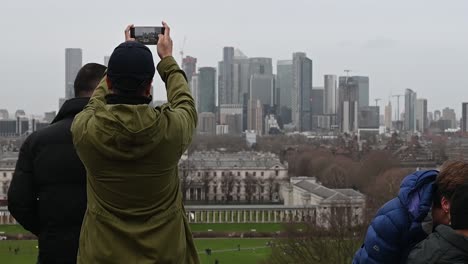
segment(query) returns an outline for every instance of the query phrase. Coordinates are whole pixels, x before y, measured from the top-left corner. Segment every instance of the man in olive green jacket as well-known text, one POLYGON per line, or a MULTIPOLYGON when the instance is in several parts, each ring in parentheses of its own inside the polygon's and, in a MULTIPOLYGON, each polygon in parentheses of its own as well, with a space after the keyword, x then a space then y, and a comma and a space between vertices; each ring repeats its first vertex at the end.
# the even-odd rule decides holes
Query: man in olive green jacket
POLYGON ((151 83, 155 72, 151 51, 145 46, 136 42, 130 38, 130 25, 126 30, 126 41, 115 49, 110 59, 107 75, 99 84, 85 109, 75 119, 72 126, 73 139, 78 155, 87 169, 88 206, 83 222, 79 244, 78 263, 88 264, 95 263, 103 264, 108 263, 144 264, 148 263, 200 263, 182 203, 182 196, 179 189, 178 162, 182 154, 191 142, 197 121, 197 115, 193 99, 190 93, 185 75, 172 56, 172 44, 169 27, 164 23, 165 31, 164 35, 159 35, 157 50, 161 60, 157 69, 167 88, 168 104, 155 108, 149 107, 151 83))

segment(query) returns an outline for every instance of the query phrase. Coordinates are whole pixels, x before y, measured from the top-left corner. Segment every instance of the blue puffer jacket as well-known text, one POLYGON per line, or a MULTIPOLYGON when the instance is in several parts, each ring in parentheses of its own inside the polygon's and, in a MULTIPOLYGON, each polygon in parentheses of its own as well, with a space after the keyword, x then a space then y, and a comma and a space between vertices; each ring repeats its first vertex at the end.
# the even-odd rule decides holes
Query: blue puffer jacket
POLYGON ((391 264, 406 263, 406 259, 410 251, 413 246, 427 237, 427 231, 423 230, 423 221, 428 214, 431 208, 434 189, 434 182, 438 174, 437 170, 431 170, 427 171, 418 171, 405 177, 402 182, 400 188, 399 195, 385 204, 377 213, 375 217, 372 221, 367 231, 363 246, 358 250, 353 260, 353 264, 391 264))

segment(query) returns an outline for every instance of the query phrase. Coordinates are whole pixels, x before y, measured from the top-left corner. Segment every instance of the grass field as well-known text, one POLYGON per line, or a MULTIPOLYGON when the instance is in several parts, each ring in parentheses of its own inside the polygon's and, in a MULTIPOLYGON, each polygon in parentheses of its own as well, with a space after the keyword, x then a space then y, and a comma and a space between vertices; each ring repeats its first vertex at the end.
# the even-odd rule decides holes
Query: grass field
POLYGON ((191 228, 193 232, 205 232, 210 229, 214 232, 249 232, 254 229, 258 232, 274 232, 283 230, 282 224, 272 223, 260 223, 256 224, 246 223, 215 223, 213 224, 191 224, 191 228))
MULTIPOLYGON (((283 225, 276 223, 258 223, 254 224, 248 223, 221 223, 203 224, 190 224, 191 228, 193 232, 205 232, 210 229, 214 232, 250 232, 253 228, 258 232, 274 232, 283 230, 283 225)), ((5 231, 5 234, 25 234, 30 232, 25 230, 19 225, 0 225, 0 234, 5 231)))
MULTIPOLYGON (((213 264, 217 258, 220 264, 235 264, 239 263, 246 264, 253 264, 267 257, 271 252, 270 248, 266 248, 265 246, 269 239, 198 239, 195 241, 197 249, 200 252, 199 256, 202 264, 213 264), (204 250, 208 248, 212 249, 212 256, 207 256, 204 250), (242 250, 238 251, 238 246, 239 244, 242 250)), ((35 263, 37 256, 37 241, 21 240, 8 240, 6 241, 0 241, 0 263, 11 264, 20 264, 35 263), (20 248, 18 254, 13 253, 15 248, 20 248)))

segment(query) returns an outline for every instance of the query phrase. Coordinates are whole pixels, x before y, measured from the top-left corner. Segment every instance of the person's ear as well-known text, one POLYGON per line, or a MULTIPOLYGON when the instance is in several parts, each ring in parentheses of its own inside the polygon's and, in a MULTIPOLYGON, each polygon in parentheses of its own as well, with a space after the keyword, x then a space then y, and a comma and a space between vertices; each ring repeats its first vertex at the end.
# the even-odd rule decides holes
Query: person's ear
POLYGON ((441 207, 445 213, 450 213, 450 202, 444 195, 441 200, 441 207))
POLYGON ((106 76, 106 80, 107 86, 109 91, 112 92, 112 87, 111 82, 108 76, 106 76))

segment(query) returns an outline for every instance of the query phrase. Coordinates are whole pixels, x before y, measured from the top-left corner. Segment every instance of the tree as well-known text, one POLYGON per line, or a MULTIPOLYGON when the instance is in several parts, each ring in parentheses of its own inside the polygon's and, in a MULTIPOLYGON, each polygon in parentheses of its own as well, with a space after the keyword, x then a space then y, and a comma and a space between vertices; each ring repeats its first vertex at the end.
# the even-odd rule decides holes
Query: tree
POLYGON ((336 210, 333 214, 329 214, 323 216, 329 224, 328 228, 317 225, 314 221, 303 223, 289 224, 285 226, 285 237, 277 238, 272 246, 272 251, 271 256, 263 263, 276 264, 283 264, 287 263, 296 264, 317 264, 315 263, 326 264, 330 263, 339 264, 350 264, 356 250, 360 247, 362 239, 365 233, 365 226, 354 226, 350 225, 348 210, 336 210))
POLYGON ((233 200, 233 198, 232 194, 234 190, 235 183, 236 183, 234 175, 232 171, 225 171, 221 178, 221 186, 223 194, 224 194, 225 200, 229 201, 229 202, 233 200))
POLYGON ((246 199, 248 203, 251 203, 255 194, 256 189, 257 181, 256 177, 255 177, 249 173, 248 172, 244 179, 244 186, 246 199))

